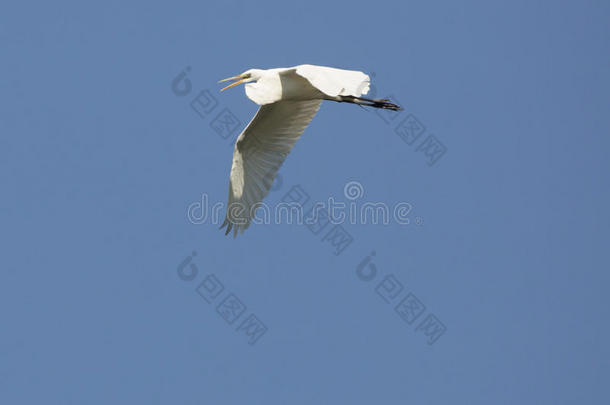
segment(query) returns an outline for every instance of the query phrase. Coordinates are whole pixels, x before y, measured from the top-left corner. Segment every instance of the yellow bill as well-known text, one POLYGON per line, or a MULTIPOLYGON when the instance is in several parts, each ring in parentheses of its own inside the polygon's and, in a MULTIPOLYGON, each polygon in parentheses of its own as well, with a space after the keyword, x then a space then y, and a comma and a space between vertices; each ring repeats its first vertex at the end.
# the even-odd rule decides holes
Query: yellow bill
POLYGON ((227 89, 237 85, 243 82, 244 82, 245 79, 240 75, 236 76, 220 80, 218 83, 234 80, 239 80, 221 89, 220 91, 223 91, 227 89))

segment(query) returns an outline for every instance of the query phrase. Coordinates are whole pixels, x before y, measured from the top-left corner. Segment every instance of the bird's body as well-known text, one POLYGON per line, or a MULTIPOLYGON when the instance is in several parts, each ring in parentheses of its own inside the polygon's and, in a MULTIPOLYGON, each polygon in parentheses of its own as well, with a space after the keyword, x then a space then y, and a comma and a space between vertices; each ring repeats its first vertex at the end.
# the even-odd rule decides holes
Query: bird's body
POLYGON ((280 68, 265 70, 251 69, 238 76, 223 80, 239 80, 221 90, 246 82, 245 88, 246 96, 261 106, 251 121, 239 136, 235 145, 230 179, 228 203, 226 217, 221 227, 227 226, 227 234, 233 229, 234 235, 247 229, 255 213, 257 207, 267 195, 281 165, 320 107, 323 100, 351 103, 394 110, 402 108, 385 100, 373 100, 360 97, 368 92, 370 80, 368 76, 362 72, 310 65, 301 65, 289 68, 280 68))

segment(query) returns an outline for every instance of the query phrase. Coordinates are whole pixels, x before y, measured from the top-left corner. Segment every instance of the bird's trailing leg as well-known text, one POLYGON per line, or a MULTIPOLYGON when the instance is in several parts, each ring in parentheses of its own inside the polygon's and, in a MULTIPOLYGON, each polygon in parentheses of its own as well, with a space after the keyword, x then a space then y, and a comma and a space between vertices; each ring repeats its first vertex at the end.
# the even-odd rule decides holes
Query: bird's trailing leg
POLYGON ((403 109, 402 107, 392 103, 387 99, 370 99, 361 97, 347 96, 337 96, 328 99, 332 101, 353 103, 358 105, 391 110, 398 111, 403 109))

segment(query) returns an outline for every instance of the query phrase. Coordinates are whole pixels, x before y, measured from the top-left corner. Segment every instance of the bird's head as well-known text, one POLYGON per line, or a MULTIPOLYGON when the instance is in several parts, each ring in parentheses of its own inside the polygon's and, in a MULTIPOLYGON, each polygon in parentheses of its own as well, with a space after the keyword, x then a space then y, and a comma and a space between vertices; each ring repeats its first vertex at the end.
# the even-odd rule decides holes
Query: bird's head
POLYGON ((219 83, 229 81, 236 80, 236 81, 221 89, 220 91, 223 91, 227 89, 242 83, 246 83, 259 80, 262 76, 263 71, 259 69, 249 69, 241 74, 236 76, 224 79, 219 81, 219 83))

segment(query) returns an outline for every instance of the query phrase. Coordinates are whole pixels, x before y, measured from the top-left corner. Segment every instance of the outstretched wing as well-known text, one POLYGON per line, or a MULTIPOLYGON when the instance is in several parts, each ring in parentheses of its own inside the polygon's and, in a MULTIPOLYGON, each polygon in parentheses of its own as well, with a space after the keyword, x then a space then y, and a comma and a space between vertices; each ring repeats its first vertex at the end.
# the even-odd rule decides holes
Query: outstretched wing
POLYGON ((254 117, 238 138, 234 148, 233 161, 230 177, 228 203, 226 217, 220 228, 227 226, 226 235, 234 228, 234 238, 238 230, 242 233, 249 226, 258 205, 267 196, 278 171, 286 157, 311 121, 318 110, 322 100, 289 101, 287 100, 261 106, 254 117))
POLYGON ((305 78, 315 87, 322 92, 331 97, 340 96, 349 96, 358 97, 364 94, 367 94, 369 90, 370 80, 369 76, 362 72, 358 71, 340 69, 322 66, 310 65, 300 65, 295 67, 297 74, 305 78))

